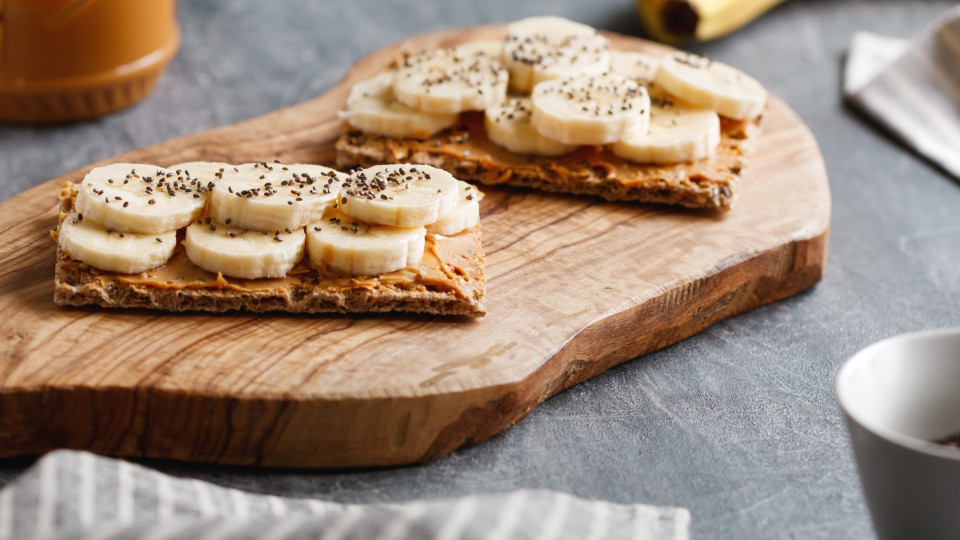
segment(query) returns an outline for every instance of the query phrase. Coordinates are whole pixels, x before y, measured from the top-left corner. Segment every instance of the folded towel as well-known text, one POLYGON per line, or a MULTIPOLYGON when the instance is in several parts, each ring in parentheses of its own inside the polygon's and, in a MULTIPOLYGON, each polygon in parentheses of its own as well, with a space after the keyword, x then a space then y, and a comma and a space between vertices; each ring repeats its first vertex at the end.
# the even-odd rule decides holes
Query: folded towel
POLYGON ((417 500, 394 504, 340 504, 321 500, 253 494, 192 479, 175 478, 129 462, 76 451, 61 450, 47 454, 18 478, 0 490, 0 540, 32 538, 167 538, 327 539, 331 540, 427 538, 446 539, 553 539, 578 538, 688 539, 690 515, 686 509, 589 501, 556 491, 525 490, 441 500, 417 500))
POLYGON ((847 101, 885 128, 903 143, 942 168, 956 179, 960 181, 960 7, 955 7, 919 36, 907 42, 860 32, 853 36, 847 58, 843 89, 847 101))

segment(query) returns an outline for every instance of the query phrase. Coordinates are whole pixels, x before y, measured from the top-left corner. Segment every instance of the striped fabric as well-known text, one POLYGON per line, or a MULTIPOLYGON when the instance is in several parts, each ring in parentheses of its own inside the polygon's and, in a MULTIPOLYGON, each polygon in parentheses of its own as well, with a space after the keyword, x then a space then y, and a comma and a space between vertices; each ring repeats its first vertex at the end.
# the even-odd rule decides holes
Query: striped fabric
POLYGON ((182 538, 215 540, 229 538, 276 540, 306 538, 327 540, 428 538, 441 540, 466 539, 688 539, 689 514, 686 509, 587 501, 564 493, 541 490, 526 490, 432 501, 413 501, 397 504, 346 505, 317 500, 254 494, 194 480, 171 477, 139 465, 82 452, 61 450, 47 454, 24 474, 0 490, 0 539, 141 539, 160 540, 182 538))
POLYGON ((943 169, 960 181, 960 7, 956 7, 915 39, 903 44, 866 33, 858 33, 852 40, 844 77, 844 92, 848 101, 882 126, 902 142, 943 169))

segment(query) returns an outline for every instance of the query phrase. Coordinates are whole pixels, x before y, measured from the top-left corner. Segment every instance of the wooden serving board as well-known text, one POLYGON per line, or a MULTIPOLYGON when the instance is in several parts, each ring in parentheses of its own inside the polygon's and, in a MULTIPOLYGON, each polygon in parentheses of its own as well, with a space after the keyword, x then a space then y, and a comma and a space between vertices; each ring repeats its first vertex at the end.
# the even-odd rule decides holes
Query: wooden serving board
MULTIPOLYGON (((799 293, 822 278, 831 205, 825 168, 813 135, 786 105, 772 97, 763 125, 764 131, 746 174, 735 208, 727 214, 628 204, 518 190, 485 188, 481 221, 488 266, 487 316, 477 320, 423 316, 191 314, 58 307, 52 302, 55 245, 47 233, 56 226, 57 191, 64 180, 79 180, 92 165, 40 185, 0 205, 0 456, 39 453, 63 446, 108 454, 248 465, 304 467, 384 466, 430 460, 509 428, 548 397, 624 361, 672 344, 741 311, 799 293)), ((502 25, 420 35, 377 52, 357 63, 342 82, 317 99, 244 122, 155 145, 106 160, 166 164, 195 160, 238 162, 267 161, 334 163, 333 143, 343 127, 336 117, 352 84, 375 73, 398 53, 503 36, 502 25)), ((663 52, 664 48, 633 38, 611 34, 614 48, 663 52)))

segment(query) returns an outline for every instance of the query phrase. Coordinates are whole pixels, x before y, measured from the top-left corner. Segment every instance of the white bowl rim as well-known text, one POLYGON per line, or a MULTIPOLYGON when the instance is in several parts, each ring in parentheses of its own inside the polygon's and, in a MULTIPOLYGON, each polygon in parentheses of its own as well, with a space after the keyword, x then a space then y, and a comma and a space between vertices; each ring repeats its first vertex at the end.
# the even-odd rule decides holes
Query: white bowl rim
POLYGON ((848 358, 840 367, 835 378, 835 392, 838 403, 845 414, 859 425, 878 436, 892 443, 920 453, 940 458, 956 461, 960 461, 960 449, 948 447, 944 445, 900 432, 867 420, 853 413, 847 405, 843 390, 845 386, 844 382, 865 359, 871 357, 879 351, 898 343, 913 341, 924 341, 932 338, 945 337, 954 337, 960 340, 960 327, 948 327, 929 330, 910 332, 892 336, 872 344, 858 351, 848 358))

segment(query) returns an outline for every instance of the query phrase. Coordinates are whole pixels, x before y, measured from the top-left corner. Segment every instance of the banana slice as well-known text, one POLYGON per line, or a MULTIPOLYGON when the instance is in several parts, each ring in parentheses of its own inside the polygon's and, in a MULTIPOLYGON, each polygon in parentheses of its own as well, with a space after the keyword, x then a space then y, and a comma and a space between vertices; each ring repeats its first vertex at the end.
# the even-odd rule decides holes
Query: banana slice
POLYGON ((646 84, 654 80, 659 67, 660 60, 656 57, 642 52, 610 50, 611 72, 633 79, 641 84, 646 84))
POLYGON ((359 170, 342 184, 338 207, 344 213, 364 222, 397 227, 416 227, 435 222, 453 210, 457 202, 458 187, 456 179, 446 171, 425 165, 406 164, 376 165, 359 170))
POLYGON ((457 113, 426 113, 411 108, 397 101, 393 92, 394 72, 385 72, 365 81, 356 83, 348 96, 346 110, 339 113, 340 118, 344 119, 352 126, 364 132, 399 138, 409 137, 416 138, 425 138, 455 125, 459 119, 457 113))
POLYGON ((193 162, 185 162, 176 164, 167 168, 168 172, 172 172, 192 179, 196 179, 205 186, 208 186, 211 181, 216 184, 222 174, 227 170, 235 166, 234 165, 222 162, 216 162, 197 161, 193 162))
POLYGON ((376 275, 394 271, 420 262, 424 254, 426 230, 422 227, 400 228, 363 223, 332 209, 321 221, 307 226, 308 256, 315 265, 327 267, 339 272, 354 275, 376 275))
POLYGON ((610 145, 610 150, 616 155, 635 162, 663 164, 693 161, 709 157, 715 154, 721 138, 719 117, 713 110, 689 107, 665 98, 653 98, 649 128, 610 145))
POLYGON ((458 181, 458 201, 456 207, 446 216, 427 226, 427 232, 449 236, 456 235, 464 230, 474 228, 479 222, 479 201, 482 197, 482 193, 469 183, 462 181, 458 181))
POLYGON ((168 232, 185 226, 201 212, 209 194, 208 186, 194 178, 152 165, 121 163, 95 168, 87 174, 81 184, 75 203, 77 211, 83 214, 86 220, 94 221, 121 232, 152 234, 168 232))
POLYGON ((483 110, 489 105, 500 101, 505 98, 508 79, 508 72, 496 58, 480 53, 478 49, 447 48, 424 51, 408 58, 397 68, 393 84, 394 93, 398 101, 412 108, 429 113, 456 113, 472 110, 483 110))
POLYGON ((532 109, 531 99, 526 97, 510 97, 505 101, 490 107, 485 112, 485 131, 488 138, 494 143, 515 153, 554 156, 562 155, 574 151, 578 146, 560 142, 541 135, 531 123, 532 109))
POLYGON ((269 232, 251 231, 218 223, 208 218, 192 222, 186 229, 184 244, 188 258, 197 266, 208 271, 238 278, 251 279, 284 277, 303 257, 305 242, 305 234, 303 228, 288 229, 269 232))
POLYGON ((73 258, 105 271, 124 273, 138 273, 164 265, 172 255, 176 244, 176 231, 149 234, 123 233, 94 222, 81 213, 73 212, 67 216, 61 225, 58 237, 59 247, 73 258))
POLYGON ((767 99, 767 92, 759 82, 742 72, 730 66, 688 53, 676 53, 663 59, 654 81, 664 89, 682 99, 698 106, 712 109, 722 116, 738 120, 754 119, 762 113, 767 99))
POLYGON ((486 55, 499 61, 501 65, 505 65, 504 58, 504 44, 503 40, 478 40, 464 43, 456 47, 458 54, 467 57, 471 57, 480 54, 486 55))
POLYGON ((650 100, 647 91, 635 81, 613 73, 599 75, 571 77, 551 80, 537 84, 532 93, 532 124, 541 135, 567 144, 580 145, 601 145, 615 142, 635 133, 645 131, 649 123, 650 111, 650 100))
POLYGON ((320 219, 327 207, 333 204, 336 199, 344 173, 318 165, 297 164, 257 163, 229 167, 222 175, 211 195, 209 212, 212 219, 231 226, 260 231, 272 231, 299 228, 320 219))
POLYGON ((537 83, 551 79, 576 75, 598 75, 610 69, 609 41, 592 27, 554 16, 526 18, 508 25, 504 48, 504 55, 510 74, 510 87, 520 93, 529 93, 537 83))

